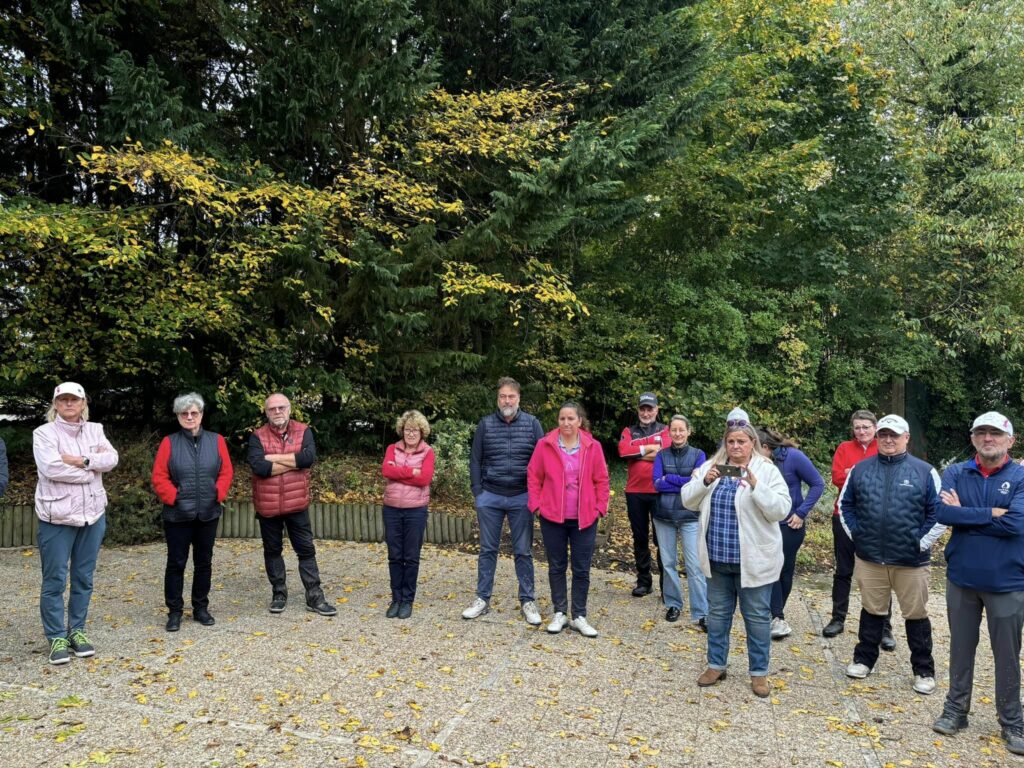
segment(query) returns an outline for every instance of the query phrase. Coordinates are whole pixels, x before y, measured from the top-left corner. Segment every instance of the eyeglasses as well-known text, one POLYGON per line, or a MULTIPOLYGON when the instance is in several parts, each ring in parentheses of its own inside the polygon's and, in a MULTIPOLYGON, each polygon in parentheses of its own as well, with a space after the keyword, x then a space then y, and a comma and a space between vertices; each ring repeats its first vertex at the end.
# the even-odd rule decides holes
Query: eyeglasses
POLYGON ((749 425, 749 422, 745 419, 731 419, 726 422, 727 427, 744 427, 749 425))
POLYGON ((870 431, 876 428, 873 426, 856 426, 852 429, 856 432, 861 431, 870 431))
POLYGON ((287 405, 282 405, 278 406, 271 406, 266 408, 267 411, 270 412, 287 411, 290 407, 287 405))
POLYGON ((407 427, 402 430, 406 434, 417 433, 421 432, 420 428, 416 427, 407 427))
POLYGON ((198 418, 202 415, 202 411, 190 411, 188 412, 181 412, 177 415, 181 418, 188 419, 193 419, 198 418))

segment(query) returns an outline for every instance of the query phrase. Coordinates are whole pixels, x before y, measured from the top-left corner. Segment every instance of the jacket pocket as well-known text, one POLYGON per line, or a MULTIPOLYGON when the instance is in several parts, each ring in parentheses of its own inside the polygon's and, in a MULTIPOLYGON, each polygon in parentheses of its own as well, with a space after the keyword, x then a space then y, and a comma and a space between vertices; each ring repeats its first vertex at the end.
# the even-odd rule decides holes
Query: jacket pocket
POLYGON ((69 499, 70 493, 56 495, 44 495, 38 497, 39 502, 42 509, 45 513, 47 522, 52 522, 54 516, 60 517, 65 516, 70 506, 69 499))

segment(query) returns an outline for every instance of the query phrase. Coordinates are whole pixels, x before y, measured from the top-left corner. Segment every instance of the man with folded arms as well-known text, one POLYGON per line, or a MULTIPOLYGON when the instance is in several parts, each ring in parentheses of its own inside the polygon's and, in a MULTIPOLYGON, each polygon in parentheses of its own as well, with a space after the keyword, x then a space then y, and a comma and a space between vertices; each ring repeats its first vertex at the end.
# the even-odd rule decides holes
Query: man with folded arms
POLYGON ((946 599, 950 638, 949 688, 941 716, 933 723, 934 731, 951 736, 968 725, 980 621, 984 611, 995 664, 995 704, 1007 750, 1018 755, 1024 754, 1024 725, 1020 695, 1020 658, 1022 630, 1024 623, 1024 467, 1011 460, 1008 453, 1014 442, 1013 426, 1005 416, 990 411, 974 419, 970 438, 977 455, 971 459, 951 466, 943 473, 941 498, 944 503, 937 512, 938 521, 952 526, 952 535, 946 547, 947 573, 946 599))

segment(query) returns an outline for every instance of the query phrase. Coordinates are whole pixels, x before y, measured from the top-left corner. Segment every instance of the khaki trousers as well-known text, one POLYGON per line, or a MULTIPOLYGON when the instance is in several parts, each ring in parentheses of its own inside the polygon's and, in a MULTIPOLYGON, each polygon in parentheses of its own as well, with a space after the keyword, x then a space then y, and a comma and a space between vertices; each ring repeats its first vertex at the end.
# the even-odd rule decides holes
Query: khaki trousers
POLYGON ((854 576, 861 593, 862 608, 869 613, 878 616, 887 616, 893 592, 896 596, 905 620, 923 619, 928 617, 927 608, 930 567, 926 565, 917 567, 895 566, 882 565, 868 562, 855 557, 854 576))

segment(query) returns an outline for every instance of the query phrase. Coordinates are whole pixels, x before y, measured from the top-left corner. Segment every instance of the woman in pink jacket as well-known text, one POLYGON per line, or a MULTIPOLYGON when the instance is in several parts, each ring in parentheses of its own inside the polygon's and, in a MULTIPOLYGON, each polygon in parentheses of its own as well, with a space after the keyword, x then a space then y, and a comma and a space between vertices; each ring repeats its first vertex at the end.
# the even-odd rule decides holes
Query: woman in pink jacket
POLYGON ((415 597, 421 551, 427 520, 429 497, 429 487, 433 477, 435 458, 433 449, 424 441, 430 435, 430 426, 423 414, 416 410, 404 412, 396 424, 396 431, 402 439, 387 447, 382 467, 382 473, 386 481, 383 505, 383 515, 388 553, 392 600, 386 612, 386 618, 409 619, 415 597))
POLYGON ((101 425, 88 421, 89 413, 84 388, 76 382, 63 382, 55 388, 51 405, 46 415, 47 422, 33 432, 33 449, 38 475, 35 497, 35 509, 39 522, 37 537, 42 569, 40 612, 45 634, 50 645, 49 662, 56 665, 69 663, 71 654, 85 658, 94 655, 94 648, 84 632, 93 586, 93 575, 106 526, 105 509, 108 501, 101 477, 118 464, 118 453, 106 438, 101 425), (64 603, 69 571, 71 587, 66 617, 64 603))
POLYGON ((598 518, 607 514, 609 495, 609 476, 602 448, 586 429, 588 425, 582 406, 568 401, 559 410, 558 427, 538 442, 528 466, 528 508, 540 517, 540 526, 548 562, 549 580, 554 616, 547 628, 548 633, 559 633, 567 624, 586 638, 596 637, 598 633, 587 621, 587 601, 590 579, 590 568, 595 547, 598 518), (572 620, 568 620, 567 573, 570 557, 572 572, 572 620))

